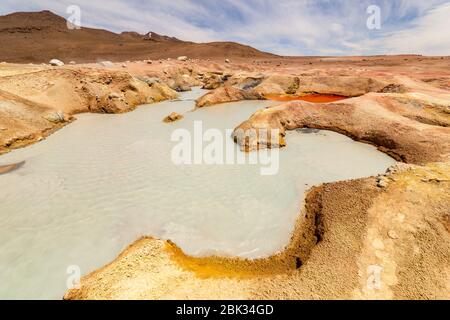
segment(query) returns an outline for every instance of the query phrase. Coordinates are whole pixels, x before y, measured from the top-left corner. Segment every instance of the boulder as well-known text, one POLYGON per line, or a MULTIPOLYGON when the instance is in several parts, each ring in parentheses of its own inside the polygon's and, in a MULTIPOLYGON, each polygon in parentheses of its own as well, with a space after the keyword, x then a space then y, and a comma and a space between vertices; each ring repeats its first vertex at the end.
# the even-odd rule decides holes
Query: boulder
POLYGON ((175 112, 172 112, 171 114, 166 117, 165 117, 163 121, 167 123, 175 122, 176 121, 180 120, 184 117, 183 116, 175 112))
POLYGON ((58 111, 54 112, 44 115, 43 118, 53 123, 61 123, 66 122, 66 118, 65 114, 61 111, 58 111))
POLYGON ((264 97, 252 89, 248 90, 244 90, 239 88, 233 87, 221 87, 210 92, 206 94, 200 98, 196 101, 196 107, 200 108, 222 103, 239 101, 244 100, 263 100, 264 97))
POLYGON ((176 59, 179 61, 187 61, 188 59, 188 57, 186 56, 180 56, 176 59))
POLYGON ((57 59, 53 59, 49 61, 49 64, 52 66, 64 66, 64 62, 61 61, 57 59))

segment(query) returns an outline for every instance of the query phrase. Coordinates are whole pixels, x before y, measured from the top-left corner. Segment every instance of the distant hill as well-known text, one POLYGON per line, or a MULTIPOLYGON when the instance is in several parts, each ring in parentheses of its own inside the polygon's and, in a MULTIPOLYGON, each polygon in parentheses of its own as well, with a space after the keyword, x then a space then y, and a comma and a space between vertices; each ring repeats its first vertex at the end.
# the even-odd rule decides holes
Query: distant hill
POLYGON ((233 42, 196 43, 183 41, 176 38, 161 35, 152 32, 142 35, 135 32, 125 32, 118 34, 105 30, 89 28, 84 28, 76 30, 71 30, 67 28, 65 19, 49 11, 39 12, 18 12, 0 17, 0 61, 23 63, 38 63, 47 62, 51 59, 55 58, 68 62, 73 60, 79 63, 84 62, 93 62, 103 60, 119 61, 143 59, 175 58, 182 55, 192 58, 265 58, 274 57, 274 55, 260 51, 252 47, 233 42))

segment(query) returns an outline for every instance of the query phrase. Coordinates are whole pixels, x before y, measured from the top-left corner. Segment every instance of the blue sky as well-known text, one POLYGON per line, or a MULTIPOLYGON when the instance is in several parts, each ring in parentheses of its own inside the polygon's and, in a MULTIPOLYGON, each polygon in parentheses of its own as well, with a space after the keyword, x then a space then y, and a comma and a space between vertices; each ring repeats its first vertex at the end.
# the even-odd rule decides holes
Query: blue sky
POLYGON ((104 28, 115 32, 132 31, 143 33, 151 31, 197 42, 220 41, 231 40, 251 45, 259 49, 285 55, 342 55, 414 53, 432 55, 450 55, 450 0, 444 0, 264 0, 112 0, 106 1, 84 0, 2 0, 0 7, 0 15, 18 11, 35 11, 47 9, 68 18, 66 10, 69 5, 79 5, 82 13, 81 20, 83 26, 104 28), (366 23, 369 16, 366 11, 370 5, 377 5, 381 10, 381 29, 368 30, 366 23))

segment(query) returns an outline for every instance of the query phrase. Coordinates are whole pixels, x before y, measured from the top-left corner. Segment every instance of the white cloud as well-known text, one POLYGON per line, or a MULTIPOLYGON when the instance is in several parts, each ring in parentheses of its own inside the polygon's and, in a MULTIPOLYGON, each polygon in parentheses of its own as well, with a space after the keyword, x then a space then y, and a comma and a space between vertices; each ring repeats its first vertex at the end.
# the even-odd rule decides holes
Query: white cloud
POLYGON ((407 53, 436 54, 450 54, 450 41, 448 36, 450 12, 450 4, 445 0, 363 0, 359 1, 341 0, 281 0, 277 1, 259 0, 224 0, 220 1, 198 0, 113 0, 107 1, 81 0, 27 0, 2 0, 1 13, 19 11, 48 9, 64 16, 67 5, 78 4, 82 10, 82 21, 85 26, 99 27, 118 32, 127 30, 144 33, 151 31, 197 42, 233 40, 281 54, 296 55, 327 54, 345 55, 354 54, 407 53), (375 3, 382 8, 382 30, 372 31, 366 28, 366 7, 375 3))
POLYGON ((397 31, 387 35, 378 43, 389 53, 407 53, 416 52, 428 55, 450 55, 450 2, 436 7, 426 12, 424 16, 416 20, 409 28, 397 31))

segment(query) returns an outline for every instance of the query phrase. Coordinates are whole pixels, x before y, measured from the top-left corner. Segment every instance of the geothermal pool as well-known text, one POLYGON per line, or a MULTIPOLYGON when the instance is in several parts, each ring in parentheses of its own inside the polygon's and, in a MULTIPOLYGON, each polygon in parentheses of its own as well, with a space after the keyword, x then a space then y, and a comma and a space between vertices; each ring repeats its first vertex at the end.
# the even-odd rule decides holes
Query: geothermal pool
POLYGON ((39 143, 0 157, 0 166, 25 161, 20 168, 0 176, 0 298, 49 299, 61 299, 66 289, 66 280, 76 265, 84 275, 110 262, 128 245, 143 234, 172 240, 188 254, 202 256, 214 254, 252 258, 266 257, 281 250, 288 242, 300 209, 304 192, 313 185, 325 182, 369 176, 384 172, 395 161, 371 146, 353 141, 347 137, 328 131, 289 131, 286 138, 288 146, 279 152, 279 171, 277 175, 264 176, 260 174, 261 165, 175 165, 171 159, 171 150, 178 143, 170 141, 174 129, 185 128, 192 132, 196 121, 203 121, 203 128, 233 129, 257 110, 276 103, 268 101, 249 101, 219 105, 190 112, 194 106, 194 99, 204 93, 199 88, 182 95, 181 101, 171 101, 141 107, 130 113, 118 115, 85 114, 78 116, 78 120, 39 143), (170 124, 163 123, 162 119, 173 111, 185 115, 183 120, 170 124))

